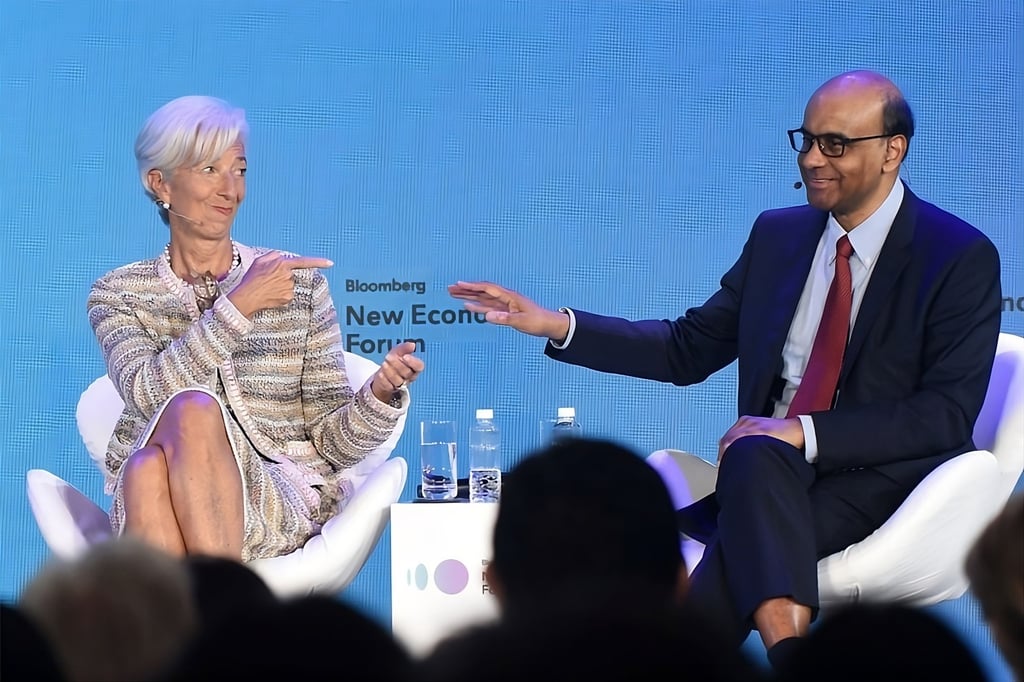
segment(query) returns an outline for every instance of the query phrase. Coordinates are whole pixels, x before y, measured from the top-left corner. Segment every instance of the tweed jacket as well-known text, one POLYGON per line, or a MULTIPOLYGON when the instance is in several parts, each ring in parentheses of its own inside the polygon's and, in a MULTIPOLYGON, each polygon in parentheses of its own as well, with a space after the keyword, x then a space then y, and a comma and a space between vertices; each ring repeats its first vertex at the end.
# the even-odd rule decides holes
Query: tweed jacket
POLYGON ((107 448, 108 493, 112 490, 118 472, 157 411, 175 391, 194 386, 208 387, 219 395, 255 450, 266 459, 296 467, 310 485, 330 482, 386 440, 409 405, 408 391, 402 390, 399 408, 377 400, 367 384, 354 394, 347 380, 337 314, 322 272, 312 269, 295 270, 295 298, 283 307, 259 311, 248 320, 226 298, 256 257, 268 251, 235 243, 242 263, 221 282, 221 294, 212 308, 200 314, 191 287, 173 273, 166 255, 122 266, 101 277, 93 284, 87 303, 89 320, 101 347, 108 374, 126 404, 107 448))

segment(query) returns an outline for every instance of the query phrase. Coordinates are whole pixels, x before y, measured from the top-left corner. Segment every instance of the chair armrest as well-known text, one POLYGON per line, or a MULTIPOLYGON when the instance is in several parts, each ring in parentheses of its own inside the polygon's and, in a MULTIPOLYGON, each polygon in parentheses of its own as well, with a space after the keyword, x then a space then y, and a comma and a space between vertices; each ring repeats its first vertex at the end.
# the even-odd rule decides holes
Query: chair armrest
POLYGON ((93 462, 103 474, 107 484, 112 483, 112 476, 106 467, 106 454, 111 438, 124 407, 124 403, 108 375, 104 374, 93 381, 81 395, 76 406, 76 421, 79 433, 93 462))
POLYGON ((668 489, 675 508, 680 509, 715 491, 718 470, 716 466, 697 456, 680 450, 664 449, 651 453, 646 459, 647 463, 657 471, 668 489))
POLYGON ((72 485, 51 473, 41 469, 31 469, 26 474, 27 492, 31 509, 41 533, 48 546, 55 555, 63 559, 74 559, 84 553, 89 546, 110 538, 112 533, 108 514, 72 485))
MULTIPOLYGON (((391 457, 392 453, 403 433, 408 413, 406 412, 400 416, 392 433, 383 443, 370 452, 360 461, 342 472, 342 476, 348 479, 352 485, 354 490, 358 490, 375 470, 391 457)), ((344 355, 347 375, 350 386, 354 392, 358 392, 380 367, 378 363, 363 356, 345 350, 344 355)))
POLYGON ((922 606, 962 595, 968 586, 962 565, 970 546, 1006 501, 1001 494, 1000 471, 995 457, 989 451, 977 450, 957 456, 938 467, 919 483, 895 513, 878 529, 862 541, 821 560, 818 565, 819 596, 822 607, 858 600, 881 601, 900 601, 922 606))

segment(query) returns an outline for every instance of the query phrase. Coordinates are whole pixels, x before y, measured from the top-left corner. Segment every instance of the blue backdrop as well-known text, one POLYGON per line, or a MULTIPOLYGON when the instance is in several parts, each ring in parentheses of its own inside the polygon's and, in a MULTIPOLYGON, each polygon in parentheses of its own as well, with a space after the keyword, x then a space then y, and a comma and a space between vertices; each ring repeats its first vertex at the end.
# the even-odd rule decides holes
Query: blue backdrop
MULTIPOLYGON (((85 296, 93 279, 119 264, 156 255, 168 237, 137 181, 131 143, 149 112, 183 93, 216 95, 246 109, 251 126, 248 197, 234 228, 239 241, 332 258, 337 265, 327 272, 349 349, 379 360, 394 340, 417 339, 429 368, 418 383, 401 454, 414 458, 417 420, 454 417, 467 427, 474 408, 493 407, 504 431, 506 468, 536 443, 537 421, 562 405, 575 405, 587 434, 615 438, 643 452, 674 445, 712 458, 718 437, 734 420, 735 373, 729 369, 700 386, 685 390, 563 366, 543 358, 541 342, 458 316, 444 286, 458 279, 489 279, 514 287, 547 306, 569 305, 628 317, 673 317, 707 297, 736 256, 759 210, 802 202, 795 159, 783 131, 799 125, 805 100, 820 82, 851 67, 879 69, 903 88, 920 124, 903 175, 915 192, 970 221, 991 237, 1003 257, 1004 331, 1024 333, 1021 134, 1024 7, 1018 0, 939 2, 752 0, 745 2, 520 2, 489 0, 401 2, 181 1, 158 6, 144 2, 11 1, 0 3, 0 215, 3 233, 0 298, 0 419, 6 434, 0 441, 0 599, 14 599, 48 554, 26 504, 24 472, 38 466, 64 477, 105 507, 101 478, 84 451, 74 425, 75 400, 104 367, 85 315, 85 296), (404 291, 380 291, 381 282, 411 283, 404 291)), ((390 611, 387 535, 345 597, 387 623, 390 611)), ((1005 676, 973 601, 968 597, 939 607, 976 646, 996 676, 1005 676)))

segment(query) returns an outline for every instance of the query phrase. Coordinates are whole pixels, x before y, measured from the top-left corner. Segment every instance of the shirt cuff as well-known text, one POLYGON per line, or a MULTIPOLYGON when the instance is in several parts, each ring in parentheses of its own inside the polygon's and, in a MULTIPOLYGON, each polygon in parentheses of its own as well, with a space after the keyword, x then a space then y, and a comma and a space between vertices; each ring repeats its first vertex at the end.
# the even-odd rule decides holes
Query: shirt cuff
POLYGON ((553 340, 549 340, 550 345, 557 350, 563 350, 568 347, 573 337, 576 327, 576 320, 574 312, 570 308, 560 307, 558 312, 566 313, 569 317, 569 329, 566 337, 561 344, 556 344, 553 340))
POLYGON ((812 417, 809 415, 798 415, 798 419, 800 420, 804 435, 804 441, 805 459, 810 464, 815 464, 818 459, 818 452, 816 440, 816 434, 812 417))
POLYGON ((367 380, 360 392, 369 407, 378 414, 385 415, 389 418, 395 418, 399 415, 407 412, 411 402, 411 398, 408 387, 404 386, 394 392, 392 396, 389 400, 385 401, 380 400, 372 390, 372 381, 367 380))
POLYGON ((219 296, 213 307, 213 313, 220 320, 230 329, 236 333, 242 335, 248 334, 254 328, 254 323, 237 309, 227 296, 219 296))

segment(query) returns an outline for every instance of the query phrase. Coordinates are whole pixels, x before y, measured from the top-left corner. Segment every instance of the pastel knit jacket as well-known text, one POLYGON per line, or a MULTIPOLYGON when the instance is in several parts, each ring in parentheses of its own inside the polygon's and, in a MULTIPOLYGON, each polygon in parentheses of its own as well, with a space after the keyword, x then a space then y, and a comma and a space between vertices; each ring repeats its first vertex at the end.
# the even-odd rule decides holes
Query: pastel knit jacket
POLYGON ((218 390, 218 375, 228 407, 259 454, 275 462, 293 463, 310 484, 337 482, 341 471, 355 464, 387 439, 410 403, 405 389, 396 408, 375 398, 368 383, 353 394, 346 377, 340 330, 325 276, 316 269, 295 270, 295 296, 287 306, 257 311, 250 321, 226 298, 256 257, 269 251, 236 244, 242 263, 221 284, 221 294, 212 308, 200 315, 191 288, 174 274, 165 256, 129 264, 111 271, 95 282, 88 298, 88 317, 100 344, 109 376, 126 403, 107 450, 107 494, 113 490, 114 478, 154 414, 175 391, 195 385, 218 390))

